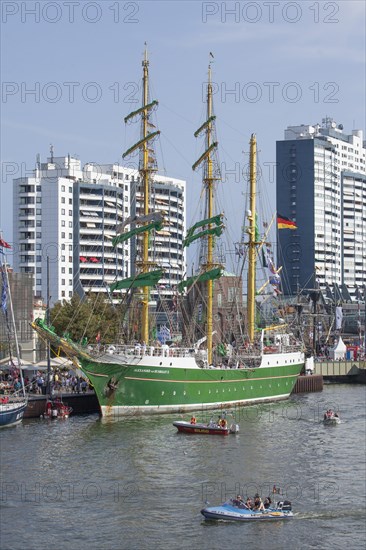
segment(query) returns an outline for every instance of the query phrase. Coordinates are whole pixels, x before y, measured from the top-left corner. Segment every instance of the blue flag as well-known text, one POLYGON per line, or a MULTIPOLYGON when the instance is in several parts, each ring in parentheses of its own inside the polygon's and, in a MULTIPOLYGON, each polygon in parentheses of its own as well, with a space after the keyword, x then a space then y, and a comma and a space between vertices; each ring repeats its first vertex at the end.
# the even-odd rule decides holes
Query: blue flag
POLYGON ((3 270, 2 272, 2 285, 1 300, 0 307, 4 314, 6 313, 7 309, 7 284, 5 274, 3 270))

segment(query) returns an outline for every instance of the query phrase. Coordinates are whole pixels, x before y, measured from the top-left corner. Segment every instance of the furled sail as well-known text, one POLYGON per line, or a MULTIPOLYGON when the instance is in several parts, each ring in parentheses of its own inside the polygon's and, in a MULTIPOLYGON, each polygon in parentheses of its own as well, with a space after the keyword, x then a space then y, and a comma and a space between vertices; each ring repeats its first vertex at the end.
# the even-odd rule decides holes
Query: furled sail
POLYGON ((178 291, 182 291, 184 287, 188 287, 195 283, 207 281, 216 279, 222 276, 222 267, 216 267, 199 275, 191 277, 183 281, 178 284, 178 291))
POLYGON ((116 290, 143 287, 147 287, 154 286, 160 279, 163 275, 163 269, 153 271, 149 272, 144 272, 134 277, 130 277, 114 283, 110 286, 110 291, 112 292, 116 290))
POLYGON ((154 229, 159 232, 162 228, 163 224, 161 221, 156 221, 150 223, 143 226, 138 227, 131 230, 123 233, 113 238, 112 242, 113 246, 115 246, 120 243, 125 241, 132 237, 141 233, 154 229))

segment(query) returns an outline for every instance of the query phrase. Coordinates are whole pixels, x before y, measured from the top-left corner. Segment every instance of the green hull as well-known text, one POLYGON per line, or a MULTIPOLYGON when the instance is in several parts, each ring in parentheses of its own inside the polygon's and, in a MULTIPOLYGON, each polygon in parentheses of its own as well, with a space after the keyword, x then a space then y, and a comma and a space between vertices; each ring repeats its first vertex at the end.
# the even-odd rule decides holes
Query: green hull
POLYGON ((228 407, 266 401, 272 401, 289 398, 303 365, 302 361, 289 365, 239 369, 209 369, 134 365, 121 365, 110 363, 100 363, 82 358, 78 360, 82 370, 93 385, 100 405, 103 416, 127 416, 143 414, 155 414, 190 411, 204 409, 213 409, 223 406, 228 407))

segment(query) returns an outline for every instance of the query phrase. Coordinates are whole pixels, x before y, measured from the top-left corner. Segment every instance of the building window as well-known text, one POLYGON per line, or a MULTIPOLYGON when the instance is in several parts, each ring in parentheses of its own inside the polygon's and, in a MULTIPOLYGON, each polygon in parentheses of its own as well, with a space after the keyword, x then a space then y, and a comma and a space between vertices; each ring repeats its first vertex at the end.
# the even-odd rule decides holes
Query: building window
POLYGON ((65 209, 61 209, 61 215, 65 215, 65 209))
POLYGON ((222 307, 222 294, 220 293, 221 294, 217 294, 217 305, 219 308, 222 307))
POLYGON ((65 202, 65 197, 61 197, 61 203, 64 204, 65 202))
POLYGON ((38 215, 42 215, 42 210, 40 209, 36 209, 36 214, 38 215))
POLYGON ((63 238, 64 240, 65 236, 65 232, 61 232, 61 238, 63 238))
POLYGON ((65 269, 63 266, 61 269, 61 273, 64 274, 65 273, 65 269))

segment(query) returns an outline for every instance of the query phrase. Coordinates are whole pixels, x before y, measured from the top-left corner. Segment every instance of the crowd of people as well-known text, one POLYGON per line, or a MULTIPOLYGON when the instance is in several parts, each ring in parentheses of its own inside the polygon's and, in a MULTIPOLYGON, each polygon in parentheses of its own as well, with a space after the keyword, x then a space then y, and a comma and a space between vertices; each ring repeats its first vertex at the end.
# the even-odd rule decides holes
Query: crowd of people
MULTIPOLYGON (((78 376, 73 370, 57 370, 51 373, 50 387, 51 393, 85 393, 92 388, 87 380, 81 376, 78 376)), ((45 394, 47 390, 47 375, 39 371, 32 376, 25 376, 24 381, 25 389, 27 393, 40 394, 45 394)), ((20 392, 22 386, 19 372, 14 368, 13 371, 2 375, 0 381, 0 394, 6 394, 16 392, 20 392)))
POLYGON ((237 507, 245 508, 249 510, 258 511, 263 511, 271 507, 272 501, 270 496, 266 497, 263 501, 258 493, 252 498, 248 496, 245 502, 241 495, 237 495, 236 499, 233 500, 234 505, 239 506, 237 507))

